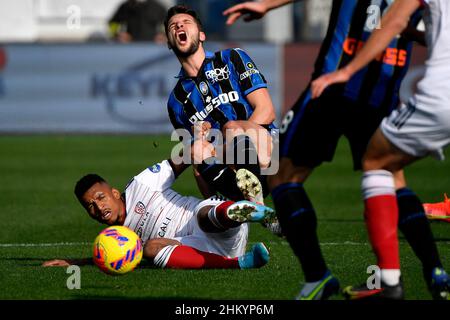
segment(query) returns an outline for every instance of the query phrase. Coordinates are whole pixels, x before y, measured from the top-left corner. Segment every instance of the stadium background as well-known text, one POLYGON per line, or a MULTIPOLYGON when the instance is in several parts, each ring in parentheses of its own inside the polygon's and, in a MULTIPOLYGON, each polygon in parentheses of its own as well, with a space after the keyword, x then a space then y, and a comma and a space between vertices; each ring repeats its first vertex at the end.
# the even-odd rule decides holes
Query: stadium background
MULTIPOLYGON (((113 278, 101 275, 94 267, 83 269, 82 291, 67 290, 65 270, 39 268, 44 259, 86 256, 90 254, 90 243, 101 228, 82 214, 72 194, 73 184, 84 173, 95 171, 110 179, 114 185, 123 186, 131 176, 146 167, 169 156, 173 144, 169 136, 171 129, 166 110, 167 96, 174 84, 180 64, 164 44, 144 43, 119 44, 109 40, 107 21, 121 0, 22 0, 0 2, 0 197, 2 228, 0 235, 0 283, 5 290, 0 291, 0 299, 136 298, 161 298, 290 299, 295 295, 302 277, 286 242, 273 236, 258 226, 252 228, 250 241, 267 241, 271 247, 273 259, 267 268, 242 273, 219 271, 162 271, 143 268, 123 278, 113 278), (189 285, 189 280, 199 286, 194 291, 189 285), (200 279, 214 280, 214 287, 200 279), (142 285, 142 278, 152 280, 142 285)), ((306 86, 327 23, 331 0, 304 1, 272 12, 265 19, 248 24, 241 22, 226 28, 221 12, 231 4, 240 1, 203 0, 182 2, 190 4, 200 12, 208 39, 206 49, 213 50, 230 47, 241 47, 247 50, 266 77, 277 109, 278 120, 306 86)), ((366 279, 365 269, 373 259, 365 234, 359 190, 359 174, 351 172, 351 160, 344 140, 339 146, 334 163, 322 166, 308 184, 319 216, 319 229, 325 254, 345 285, 366 279)), ((442 193, 449 190, 449 164, 427 160, 412 167, 409 181, 424 201, 441 201, 442 193)), ((408 298, 429 299, 418 262, 402 239, 402 257, 405 267, 408 298)), ((449 266, 448 231, 446 224, 434 223, 433 227, 445 262, 449 266)), ((180 192, 199 196, 189 173, 185 173, 174 187, 180 192)), ((413 66, 422 63, 426 54, 424 48, 415 48, 413 66)), ((160 0, 167 7, 174 4, 174 0, 160 0)))

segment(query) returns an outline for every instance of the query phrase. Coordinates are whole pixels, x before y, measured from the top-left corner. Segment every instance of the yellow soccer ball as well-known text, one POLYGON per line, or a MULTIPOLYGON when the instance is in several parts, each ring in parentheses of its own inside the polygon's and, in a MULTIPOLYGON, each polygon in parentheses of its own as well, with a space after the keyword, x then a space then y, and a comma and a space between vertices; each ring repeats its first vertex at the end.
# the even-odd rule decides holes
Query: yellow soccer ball
POLYGON ((97 237, 94 242, 93 251, 93 259, 95 264, 105 273, 113 275, 120 275, 131 271, 141 262, 143 251, 141 240, 135 232, 124 226, 112 226, 103 230, 97 237))

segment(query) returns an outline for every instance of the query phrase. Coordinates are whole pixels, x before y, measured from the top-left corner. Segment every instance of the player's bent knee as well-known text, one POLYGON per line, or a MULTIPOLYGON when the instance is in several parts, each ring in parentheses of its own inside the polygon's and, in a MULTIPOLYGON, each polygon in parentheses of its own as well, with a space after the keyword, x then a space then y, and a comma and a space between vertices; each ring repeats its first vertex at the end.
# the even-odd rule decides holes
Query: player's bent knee
POLYGON ((149 240, 145 243, 144 248, 143 255, 146 259, 153 260, 161 249, 161 246, 158 245, 157 241, 154 241, 157 239, 152 239, 154 240, 149 240))
POLYGON ((381 163, 374 158, 368 157, 364 157, 362 163, 363 172, 364 171, 377 170, 382 168, 382 167, 381 163))
POLYGON ((144 246, 143 257, 150 260, 153 260, 157 255, 161 249, 169 245, 177 245, 181 244, 177 241, 172 239, 162 238, 158 238, 156 239, 151 239, 145 242, 144 246))
POLYGON ((390 161, 389 156, 381 153, 376 150, 368 150, 364 156, 362 160, 362 165, 363 171, 378 170, 387 170, 391 171, 390 165, 390 161))

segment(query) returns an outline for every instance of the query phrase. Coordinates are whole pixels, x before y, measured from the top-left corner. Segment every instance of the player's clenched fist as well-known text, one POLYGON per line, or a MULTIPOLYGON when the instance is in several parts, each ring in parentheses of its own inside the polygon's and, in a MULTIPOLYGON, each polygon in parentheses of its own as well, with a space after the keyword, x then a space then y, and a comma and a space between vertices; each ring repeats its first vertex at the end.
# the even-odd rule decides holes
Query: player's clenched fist
POLYGON ((194 138, 195 140, 200 139, 205 139, 208 134, 208 133, 211 128, 211 123, 207 121, 197 121, 192 127, 194 134, 194 138))

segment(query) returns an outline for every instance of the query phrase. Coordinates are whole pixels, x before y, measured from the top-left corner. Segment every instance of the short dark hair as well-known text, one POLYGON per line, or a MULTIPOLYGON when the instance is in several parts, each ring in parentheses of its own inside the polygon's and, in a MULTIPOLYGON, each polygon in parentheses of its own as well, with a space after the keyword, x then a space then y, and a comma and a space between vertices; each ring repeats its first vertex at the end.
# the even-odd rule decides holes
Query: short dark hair
POLYGON ((82 203, 82 198, 86 191, 91 188, 94 184, 99 183, 106 183, 106 181, 100 176, 96 174, 88 174, 84 176, 76 183, 74 190, 74 192, 76 196, 80 203, 82 203))
POLYGON ((197 12, 185 5, 176 5, 168 9, 164 22, 165 32, 167 36, 168 34, 168 25, 169 21, 174 15, 179 14, 187 14, 193 17, 198 26, 198 27, 201 32, 202 28, 202 24, 197 12))

